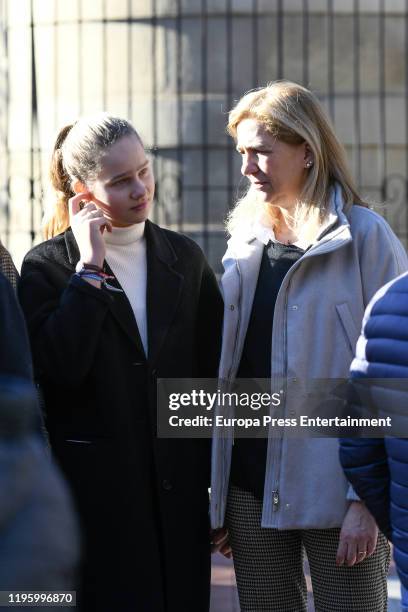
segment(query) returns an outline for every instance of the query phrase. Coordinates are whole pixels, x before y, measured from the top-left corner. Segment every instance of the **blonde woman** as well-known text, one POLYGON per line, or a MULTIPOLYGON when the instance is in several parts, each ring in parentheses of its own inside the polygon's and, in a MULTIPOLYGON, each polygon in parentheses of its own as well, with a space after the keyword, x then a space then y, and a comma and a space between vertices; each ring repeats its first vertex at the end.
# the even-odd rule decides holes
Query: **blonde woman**
POLYGON ((136 129, 124 119, 104 114, 78 120, 74 125, 62 129, 56 141, 51 166, 51 182, 55 197, 44 226, 48 239, 28 253, 22 267, 20 297, 27 320, 36 375, 43 388, 51 446, 71 486, 80 515, 83 531, 83 570, 78 602, 81 611, 207 612, 209 604, 210 552, 208 506, 210 451, 208 440, 170 440, 157 438, 156 382, 158 378, 212 377, 217 369, 222 305, 216 281, 199 247, 185 236, 161 228, 147 220, 153 204, 155 185, 151 164, 136 129), (194 553, 194 562, 185 564, 185 539, 194 553))
MULTIPOLYGON (((383 218, 365 206, 349 174, 344 151, 315 95, 295 82, 279 81, 244 95, 230 113, 228 127, 242 161, 242 173, 249 181, 248 193, 236 205, 228 219, 229 243, 223 262, 225 270, 222 283, 225 305, 220 378, 231 382, 236 378, 271 378, 272 391, 281 390, 281 379, 287 381, 281 407, 288 418, 299 414, 300 383, 312 379, 347 377, 366 305, 379 287, 408 268, 405 250, 383 218)), ((227 529, 235 566, 241 609, 247 611, 300 612, 306 610, 307 591, 303 569, 303 555, 306 550, 310 568, 316 609, 320 612, 378 612, 386 610, 389 551, 385 538, 379 534, 374 519, 349 486, 339 464, 337 438, 294 439, 277 433, 269 440, 233 439, 216 430, 213 446, 212 523, 224 552, 228 554, 227 529)))

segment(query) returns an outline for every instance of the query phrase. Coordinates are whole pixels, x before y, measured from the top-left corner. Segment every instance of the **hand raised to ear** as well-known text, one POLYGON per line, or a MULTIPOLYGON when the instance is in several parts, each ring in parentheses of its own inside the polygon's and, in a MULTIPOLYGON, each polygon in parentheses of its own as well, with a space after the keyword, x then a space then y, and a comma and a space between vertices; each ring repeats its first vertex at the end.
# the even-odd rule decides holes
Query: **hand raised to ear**
POLYGON ((105 245, 102 234, 105 230, 112 231, 112 226, 109 220, 106 219, 102 211, 92 200, 92 194, 86 191, 77 194, 69 199, 68 204, 71 228, 78 245, 82 262, 95 265, 102 267, 105 256, 105 245), (87 202, 81 210, 80 204, 83 200, 87 202))

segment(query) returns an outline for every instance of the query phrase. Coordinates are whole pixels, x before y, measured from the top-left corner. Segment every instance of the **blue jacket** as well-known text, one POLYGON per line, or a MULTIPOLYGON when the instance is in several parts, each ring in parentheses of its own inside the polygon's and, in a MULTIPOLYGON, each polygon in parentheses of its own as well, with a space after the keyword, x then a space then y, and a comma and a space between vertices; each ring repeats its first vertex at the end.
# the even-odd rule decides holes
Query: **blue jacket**
MULTIPOLYGON (((340 459, 348 479, 374 516, 380 528, 393 542, 396 565, 402 583, 408 589, 408 438, 388 437, 384 439, 360 438, 340 440, 340 459)), ((408 274, 406 273, 383 287, 374 297, 367 308, 363 323, 363 330, 357 345, 356 356, 351 367, 351 375, 356 385, 359 378, 408 378, 408 274)), ((408 395, 404 389, 390 388, 380 381, 373 386, 372 396, 381 416, 387 413, 396 418, 408 418, 408 395)))

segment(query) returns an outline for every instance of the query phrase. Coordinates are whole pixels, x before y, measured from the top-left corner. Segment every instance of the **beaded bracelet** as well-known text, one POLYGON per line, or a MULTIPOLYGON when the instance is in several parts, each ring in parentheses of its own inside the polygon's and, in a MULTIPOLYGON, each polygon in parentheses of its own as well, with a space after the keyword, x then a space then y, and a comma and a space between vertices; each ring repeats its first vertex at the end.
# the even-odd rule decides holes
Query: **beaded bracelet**
POLYGON ((97 272, 103 272, 103 268, 102 268, 99 266, 93 264, 83 263, 83 267, 84 269, 88 269, 93 270, 97 272))
POLYGON ((99 269, 94 271, 94 270, 86 265, 84 265, 81 269, 76 272, 80 277, 90 274, 96 275, 97 276, 101 278, 97 280, 109 279, 113 279, 115 277, 114 276, 106 274, 102 269, 98 268, 99 269))
POLYGON ((100 272, 93 272, 92 270, 88 270, 84 266, 80 271, 76 272, 76 276, 83 279, 89 279, 94 280, 100 282, 107 289, 111 291, 118 292, 123 292, 123 290, 118 288, 114 287, 107 282, 108 279, 114 279, 115 277, 107 274, 102 271, 100 272))
POLYGON ((105 280, 101 275, 93 273, 91 271, 88 273, 83 273, 81 274, 77 273, 77 277, 78 276, 83 279, 90 279, 98 281, 100 281, 102 284, 105 280))
POLYGON ((82 270, 87 269, 102 273, 103 273, 103 268, 94 264, 89 264, 84 262, 80 260, 77 264, 76 267, 76 272, 78 273, 82 270))

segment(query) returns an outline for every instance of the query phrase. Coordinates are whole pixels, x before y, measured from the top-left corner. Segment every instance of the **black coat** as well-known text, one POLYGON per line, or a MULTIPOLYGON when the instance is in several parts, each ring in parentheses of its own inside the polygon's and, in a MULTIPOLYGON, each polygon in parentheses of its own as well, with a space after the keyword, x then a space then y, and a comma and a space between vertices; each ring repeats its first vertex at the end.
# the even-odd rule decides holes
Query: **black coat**
MULTIPOLYGON (((10 274, 11 282, 0 270, 0 371, 1 385, 0 395, 5 398, 9 395, 11 389, 15 389, 18 395, 18 388, 21 384, 22 404, 26 404, 26 414, 20 414, 21 420, 21 425, 30 423, 30 427, 34 433, 39 433, 43 438, 44 434, 43 421, 36 390, 33 383, 33 370, 29 342, 24 318, 13 287, 11 281, 17 283, 17 271, 15 277, 11 272, 13 264, 9 255, 0 243, 0 268, 10 274)), ((2 399, 0 401, 0 410, 4 408, 2 399)), ((3 410, 0 418, 6 418, 3 410)), ((17 420, 19 415, 14 415, 17 420)))
POLYGON ((158 439, 156 435, 156 378, 216 377, 221 332, 222 302, 215 278, 198 246, 185 236, 165 230, 146 221, 148 357, 146 361, 134 315, 125 294, 96 288, 72 274, 80 254, 71 230, 32 249, 24 260, 20 288, 21 303, 27 319, 36 374, 43 387, 49 432, 54 451, 73 489, 84 528, 85 553, 83 594, 86 609, 145 612, 196 612, 208 610, 210 565, 209 546, 208 495, 210 460, 209 440, 190 440, 158 439))
POLYGON ((31 381, 33 377, 30 349, 24 319, 14 291, 8 279, 0 271, 0 376, 9 376, 27 379, 31 381))

